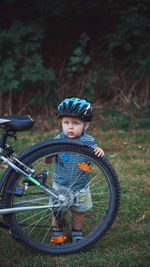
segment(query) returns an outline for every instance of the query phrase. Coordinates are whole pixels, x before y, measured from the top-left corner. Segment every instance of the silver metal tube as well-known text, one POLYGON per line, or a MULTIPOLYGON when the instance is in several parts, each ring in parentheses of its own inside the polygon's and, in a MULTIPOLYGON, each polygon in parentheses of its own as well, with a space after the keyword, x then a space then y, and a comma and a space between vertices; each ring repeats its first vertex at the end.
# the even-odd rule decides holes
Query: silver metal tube
POLYGON ((57 199, 59 199, 59 197, 51 191, 44 186, 43 186, 37 181, 31 177, 31 176, 27 174, 19 168, 13 163, 8 159, 6 157, 2 156, 0 158, 10 166, 16 171, 20 173, 26 177, 27 179, 28 177, 30 181, 31 178, 33 182, 34 183, 41 188, 46 192, 48 193, 57 199), (35 182, 33 181, 35 180, 35 182))
POLYGON ((24 207, 20 207, 14 208, 16 207, 12 208, 0 209, 0 214, 5 215, 3 214, 7 214, 19 212, 32 210, 41 209, 50 209, 55 207, 53 206, 57 207, 60 205, 44 205, 42 206, 38 206, 24 207))
POLYGON ((31 172, 32 174, 36 171, 30 168, 26 165, 20 161, 14 156, 13 155, 13 159, 21 165, 25 167, 26 169, 27 170, 31 172))
POLYGON ((1 159, 11 167, 15 170, 22 174, 26 177, 30 176, 29 177, 31 176, 29 175, 27 174, 19 168, 7 158, 3 156, 1 156, 1 159))
POLYGON ((49 197, 44 197, 42 198, 34 199, 23 201, 19 201, 14 203, 13 206, 16 207, 22 205, 31 204, 29 203, 39 202, 44 200, 48 200, 51 198, 49 197))

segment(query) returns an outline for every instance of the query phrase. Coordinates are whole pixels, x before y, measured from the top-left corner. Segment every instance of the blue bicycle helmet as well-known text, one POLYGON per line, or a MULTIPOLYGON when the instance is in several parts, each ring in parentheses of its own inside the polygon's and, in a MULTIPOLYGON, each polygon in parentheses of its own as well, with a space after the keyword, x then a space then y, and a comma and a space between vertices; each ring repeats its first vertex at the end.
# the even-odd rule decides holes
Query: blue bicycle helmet
POLYGON ((83 119, 85 121, 91 121, 92 115, 92 109, 91 104, 86 101, 87 100, 82 100, 78 98, 69 98, 71 99, 66 99, 62 101, 58 107, 58 116, 59 118, 66 117, 75 117, 83 119))

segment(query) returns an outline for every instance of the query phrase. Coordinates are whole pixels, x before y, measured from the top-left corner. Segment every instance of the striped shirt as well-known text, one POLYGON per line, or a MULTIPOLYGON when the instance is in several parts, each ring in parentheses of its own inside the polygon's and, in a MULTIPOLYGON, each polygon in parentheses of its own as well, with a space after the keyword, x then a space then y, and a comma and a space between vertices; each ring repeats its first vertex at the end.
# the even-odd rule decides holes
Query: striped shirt
MULTIPOLYGON (((87 157, 78 154, 72 153, 60 153, 55 157, 54 166, 53 179, 57 184, 62 185, 73 190, 80 190, 88 186, 89 180, 89 173, 86 172, 82 170, 78 167, 78 163, 84 162, 85 163, 89 165, 90 162, 87 157)), ((94 141, 94 138, 90 136, 85 134, 85 135, 81 137, 77 140, 84 141, 94 141)), ((67 138, 63 135, 65 134, 61 134, 55 137, 56 138, 67 138)), ((96 145, 94 144, 90 147, 95 147, 96 145)))

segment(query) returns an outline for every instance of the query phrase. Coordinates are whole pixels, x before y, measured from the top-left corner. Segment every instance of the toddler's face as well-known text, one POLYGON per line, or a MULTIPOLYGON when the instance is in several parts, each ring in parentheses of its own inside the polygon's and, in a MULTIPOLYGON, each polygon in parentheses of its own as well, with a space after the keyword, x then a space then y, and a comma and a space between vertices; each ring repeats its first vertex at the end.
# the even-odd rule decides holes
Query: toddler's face
MULTIPOLYGON (((62 120, 62 125, 64 133, 67 137, 72 138, 76 138, 80 137, 83 131, 84 127, 84 121, 78 118, 72 117, 63 117, 62 120)), ((85 129, 89 128, 88 127, 88 123, 86 123, 85 129)))

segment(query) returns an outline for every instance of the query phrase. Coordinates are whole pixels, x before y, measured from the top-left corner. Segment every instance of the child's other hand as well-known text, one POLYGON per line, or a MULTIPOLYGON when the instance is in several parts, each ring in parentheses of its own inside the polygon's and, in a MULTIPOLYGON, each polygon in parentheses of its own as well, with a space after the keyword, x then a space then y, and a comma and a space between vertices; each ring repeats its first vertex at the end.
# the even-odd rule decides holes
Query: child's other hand
POLYGON ((97 155, 99 157, 103 157, 104 156, 104 152, 101 148, 97 147, 94 148, 95 155, 97 155))
POLYGON ((44 163, 48 164, 52 163, 52 162, 55 158, 55 156, 51 156, 53 157, 48 157, 43 159, 44 163))

